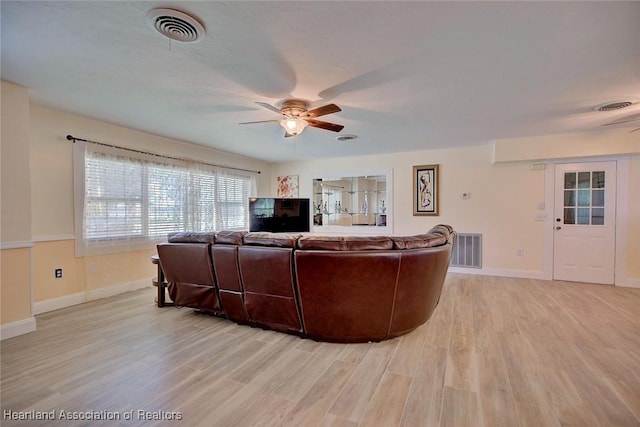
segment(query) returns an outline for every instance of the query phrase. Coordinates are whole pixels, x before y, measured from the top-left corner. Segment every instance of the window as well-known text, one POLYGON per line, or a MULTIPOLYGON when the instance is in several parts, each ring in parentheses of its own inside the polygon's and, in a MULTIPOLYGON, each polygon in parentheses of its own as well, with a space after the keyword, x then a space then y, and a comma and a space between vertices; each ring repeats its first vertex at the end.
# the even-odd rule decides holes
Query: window
POLYGON ((167 233, 179 231, 215 231, 225 229, 248 229, 248 198, 255 196, 255 173, 240 171, 178 160, 90 143, 76 142, 74 146, 74 166, 76 186, 76 251, 78 256, 121 251, 148 247, 152 243, 166 239, 167 233))

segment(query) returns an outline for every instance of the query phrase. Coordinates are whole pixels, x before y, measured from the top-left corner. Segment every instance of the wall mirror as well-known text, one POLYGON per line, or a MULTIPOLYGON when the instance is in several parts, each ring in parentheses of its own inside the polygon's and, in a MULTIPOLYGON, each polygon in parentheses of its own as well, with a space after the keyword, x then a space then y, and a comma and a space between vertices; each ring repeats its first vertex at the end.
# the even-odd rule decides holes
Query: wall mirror
POLYGON ((391 234, 391 216, 392 212, 390 174, 347 176, 317 178, 313 180, 313 221, 314 231, 321 232, 334 231, 339 232, 348 227, 348 233, 391 234))

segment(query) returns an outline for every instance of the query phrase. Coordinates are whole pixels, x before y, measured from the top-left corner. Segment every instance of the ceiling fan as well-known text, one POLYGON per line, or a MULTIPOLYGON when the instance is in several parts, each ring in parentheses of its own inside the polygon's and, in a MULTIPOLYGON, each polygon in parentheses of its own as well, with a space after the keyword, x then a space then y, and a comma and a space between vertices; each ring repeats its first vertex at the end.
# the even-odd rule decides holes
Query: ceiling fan
POLYGON ((279 108, 264 102, 256 102, 258 105, 282 115, 283 119, 243 122, 238 124, 250 124, 272 122, 278 122, 285 130, 285 137, 290 137, 300 134, 306 126, 315 127, 335 132, 340 132, 345 126, 314 119, 318 117, 342 111, 341 108, 334 104, 329 104, 309 110, 307 101, 296 99, 286 99, 281 103, 281 107, 279 108))

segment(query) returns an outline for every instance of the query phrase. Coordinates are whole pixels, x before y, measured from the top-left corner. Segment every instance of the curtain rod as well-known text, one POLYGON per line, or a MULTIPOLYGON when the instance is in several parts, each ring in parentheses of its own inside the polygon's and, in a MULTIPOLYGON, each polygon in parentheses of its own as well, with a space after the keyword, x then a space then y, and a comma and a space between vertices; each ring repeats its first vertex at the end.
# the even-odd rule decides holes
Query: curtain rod
POLYGON ((195 163, 209 166, 226 168, 227 169, 236 170, 261 174, 261 171, 240 168, 217 164, 214 164, 195 160, 184 158, 175 157, 149 152, 139 150, 130 148, 113 145, 100 142, 73 137, 72 135, 67 135, 66 139, 71 141, 74 143, 77 141, 85 142, 99 145, 111 148, 116 148, 137 153, 168 159, 195 163))

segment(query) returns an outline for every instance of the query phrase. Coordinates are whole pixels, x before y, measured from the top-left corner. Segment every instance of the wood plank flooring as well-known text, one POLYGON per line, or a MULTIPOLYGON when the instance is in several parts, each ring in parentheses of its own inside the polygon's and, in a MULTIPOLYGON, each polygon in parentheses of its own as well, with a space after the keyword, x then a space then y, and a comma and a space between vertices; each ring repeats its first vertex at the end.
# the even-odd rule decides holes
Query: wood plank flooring
POLYGON ((37 316, 37 331, 1 342, 1 402, 3 426, 140 426, 144 425, 223 426, 536 426, 640 426, 640 290, 586 284, 449 274, 439 306, 429 322, 408 335, 384 342, 346 345, 315 342, 280 333, 256 329, 194 312, 186 308, 156 308, 153 287, 37 316), (35 416, 54 411, 54 421, 10 420, 10 416, 35 416), (60 410, 70 416, 120 417, 120 420, 60 420, 60 410))

